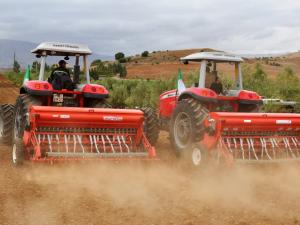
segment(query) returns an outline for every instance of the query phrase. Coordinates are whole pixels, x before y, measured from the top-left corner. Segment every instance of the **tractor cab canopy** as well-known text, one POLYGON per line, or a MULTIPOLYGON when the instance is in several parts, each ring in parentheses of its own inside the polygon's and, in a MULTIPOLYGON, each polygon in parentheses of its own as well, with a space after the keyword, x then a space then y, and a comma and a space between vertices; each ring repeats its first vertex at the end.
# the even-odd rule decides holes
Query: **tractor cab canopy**
POLYGON ((243 60, 241 57, 223 52, 202 52, 198 53, 195 53, 181 58, 181 61, 187 62, 189 61, 200 62, 204 60, 210 61, 221 62, 243 62, 243 60))
POLYGON ((64 59, 68 60, 70 56, 71 57, 75 57, 74 72, 74 79, 80 80, 79 79, 79 75, 80 71, 79 60, 80 57, 83 57, 83 65, 85 73, 87 83, 90 83, 89 68, 87 57, 87 56, 92 54, 92 52, 88 47, 87 45, 81 44, 64 43, 56 42, 44 42, 40 44, 34 49, 31 52, 36 55, 37 58, 41 58, 41 63, 39 75, 39 80, 43 81, 44 79, 45 68, 46 62, 46 57, 49 56, 64 56, 64 59))
POLYGON ((218 78, 217 64, 220 63, 227 63, 235 66, 235 85, 234 90, 241 90, 243 89, 242 78, 241 65, 240 65, 243 60, 241 57, 231 54, 223 52, 198 52, 200 53, 195 53, 181 58, 180 60, 184 62, 184 63, 193 62, 200 62, 201 67, 200 70, 198 87, 203 88, 210 88, 210 86, 215 80, 217 76, 218 78), (212 69, 209 67, 212 66, 212 69))
POLYGON ((72 56, 81 55, 79 56, 87 55, 91 55, 92 51, 88 48, 88 46, 81 44, 62 43, 56 42, 44 42, 40 44, 35 48, 31 52, 34 54, 42 56, 42 55, 61 56, 72 56))

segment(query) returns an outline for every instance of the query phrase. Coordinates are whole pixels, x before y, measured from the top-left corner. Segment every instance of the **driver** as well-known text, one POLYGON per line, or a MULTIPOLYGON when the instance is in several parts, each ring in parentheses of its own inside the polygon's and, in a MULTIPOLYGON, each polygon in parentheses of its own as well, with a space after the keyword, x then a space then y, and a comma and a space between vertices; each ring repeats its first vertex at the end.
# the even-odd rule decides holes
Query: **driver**
POLYGON ((215 81, 211 84, 210 89, 212 90, 219 95, 223 93, 223 87, 221 82, 218 76, 216 76, 215 81))
POLYGON ((66 61, 62 60, 61 59, 58 63, 59 67, 55 68, 52 72, 49 78, 48 77, 48 82, 52 84, 53 88, 53 89, 58 90, 65 89, 69 90, 73 90, 74 88, 74 87, 69 71, 66 67, 66 61))

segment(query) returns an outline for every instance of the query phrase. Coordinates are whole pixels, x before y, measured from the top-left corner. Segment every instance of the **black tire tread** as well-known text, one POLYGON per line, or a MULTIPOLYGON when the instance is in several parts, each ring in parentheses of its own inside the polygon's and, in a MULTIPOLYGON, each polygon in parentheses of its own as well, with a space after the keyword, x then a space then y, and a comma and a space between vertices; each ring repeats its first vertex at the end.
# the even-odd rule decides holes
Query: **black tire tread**
POLYGON ((207 108, 199 101, 193 98, 186 98, 178 102, 176 107, 173 112, 171 119, 170 126, 170 140, 172 145, 176 151, 176 152, 180 154, 183 149, 182 149, 178 146, 176 144, 173 132, 173 128, 175 120, 175 116, 176 117, 178 113, 184 110, 185 111, 190 115, 192 123, 192 133, 189 146, 186 147, 189 148, 196 142, 198 142, 202 140, 204 136, 206 129, 203 125, 203 123, 208 116, 209 112, 207 108))
POLYGON ((3 133, 1 138, 1 142, 5 144, 10 144, 12 139, 13 120, 14 112, 14 105, 12 104, 2 104, 0 107, 1 112, 1 116, 3 120, 3 133))
MULTIPOLYGON (((20 112, 22 116, 22 124, 20 136, 19 138, 23 138, 23 134, 25 129, 26 121, 26 114, 28 113, 30 105, 42 105, 42 104, 41 100, 37 98, 27 94, 22 94, 20 95, 19 95, 16 101, 14 113, 14 119, 16 116, 16 114, 19 107, 21 107, 21 112, 20 112)), ((13 136, 14 138, 14 135, 13 136)))
POLYGON ((144 107, 140 109, 144 112, 145 123, 144 121, 144 130, 145 134, 151 145, 155 145, 157 142, 159 135, 160 128, 159 121, 159 120, 155 111, 150 107, 144 107))

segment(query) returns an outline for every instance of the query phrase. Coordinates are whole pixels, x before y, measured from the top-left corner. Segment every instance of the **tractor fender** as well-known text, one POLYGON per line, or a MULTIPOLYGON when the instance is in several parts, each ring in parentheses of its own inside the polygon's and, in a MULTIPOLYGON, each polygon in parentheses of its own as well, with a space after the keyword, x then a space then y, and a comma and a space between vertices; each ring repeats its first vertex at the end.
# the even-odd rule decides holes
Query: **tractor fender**
POLYGON ((51 84, 46 81, 42 81, 33 80, 29 81, 25 81, 23 85, 20 89, 20 94, 22 94, 27 93, 31 95, 48 96, 52 95, 53 88, 51 84))
POLYGON ((238 102, 242 104, 257 104, 255 105, 263 104, 262 97, 257 94, 256 92, 244 90, 241 90, 238 95, 237 98, 238 96, 238 102))
POLYGON ((217 95, 213 90, 207 88, 203 88, 193 87, 192 88, 188 88, 182 93, 180 95, 178 99, 178 101, 185 99, 189 97, 196 99, 202 102, 216 103, 218 102, 217 95))
POLYGON ((167 91, 161 94, 159 100, 159 112, 160 118, 170 119, 173 111, 176 106, 177 96, 177 91, 176 89, 172 89, 174 90, 167 91))
POLYGON ((101 99, 108 98, 109 94, 108 90, 103 86, 102 85, 94 84, 85 84, 82 88, 82 92, 84 97, 87 98, 101 99))

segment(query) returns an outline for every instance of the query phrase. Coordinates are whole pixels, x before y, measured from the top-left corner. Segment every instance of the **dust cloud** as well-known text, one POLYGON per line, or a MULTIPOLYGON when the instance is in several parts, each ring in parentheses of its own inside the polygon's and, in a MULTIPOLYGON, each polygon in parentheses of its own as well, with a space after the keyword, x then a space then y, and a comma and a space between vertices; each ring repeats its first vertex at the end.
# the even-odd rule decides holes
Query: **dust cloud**
MULTIPOLYGON (((237 166, 223 170, 211 169, 198 170, 184 168, 167 162, 137 163, 110 163, 102 162, 94 162, 71 164, 45 165, 29 164, 19 169, 12 169, 12 185, 2 202, 0 219, 7 224, 299 224, 300 218, 300 188, 299 164, 274 166, 237 166)), ((1 198, 6 191, 2 190, 1 198)), ((9 185, 3 183, 4 187, 9 185)))

